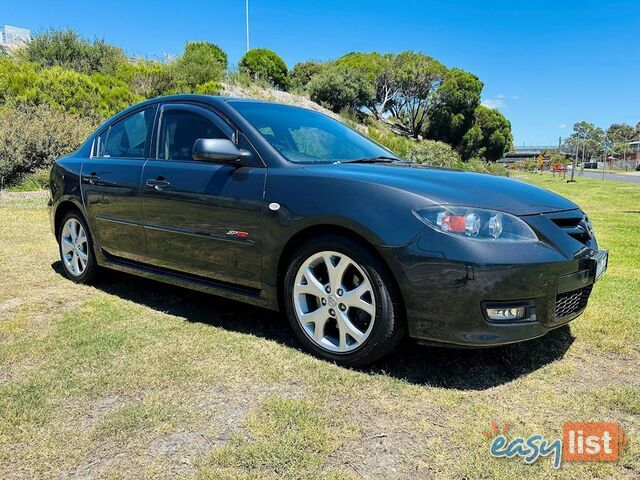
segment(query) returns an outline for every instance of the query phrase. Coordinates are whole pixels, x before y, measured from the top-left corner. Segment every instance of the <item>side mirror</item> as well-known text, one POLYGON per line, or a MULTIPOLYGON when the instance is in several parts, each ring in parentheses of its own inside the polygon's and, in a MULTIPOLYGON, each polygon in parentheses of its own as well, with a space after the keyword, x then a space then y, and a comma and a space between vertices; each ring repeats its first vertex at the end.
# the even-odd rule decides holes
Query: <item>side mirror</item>
POLYGON ((250 156, 250 152, 246 150, 239 150, 231 140, 227 139, 212 139, 200 138, 195 141, 192 152, 192 158, 196 160, 224 163, 237 163, 242 159, 250 156))

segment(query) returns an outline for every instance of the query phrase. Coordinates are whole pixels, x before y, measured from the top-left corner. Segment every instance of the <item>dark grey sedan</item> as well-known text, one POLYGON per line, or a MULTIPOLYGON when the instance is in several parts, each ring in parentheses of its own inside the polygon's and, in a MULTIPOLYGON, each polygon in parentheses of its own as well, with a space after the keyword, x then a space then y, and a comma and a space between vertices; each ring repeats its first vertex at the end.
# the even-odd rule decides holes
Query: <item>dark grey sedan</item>
POLYGON ((111 268, 285 312, 300 341, 315 354, 346 365, 366 365, 394 349, 405 333, 421 342, 465 346, 499 345, 538 337, 578 316, 585 309, 593 284, 607 266, 607 252, 598 249, 591 222, 575 203, 545 190, 503 177, 415 166, 335 120, 311 110, 265 102, 208 96, 183 95, 154 99, 134 106, 109 119, 74 153, 55 162, 51 176, 51 218, 65 272, 72 281, 89 282, 98 272, 98 266, 111 268))

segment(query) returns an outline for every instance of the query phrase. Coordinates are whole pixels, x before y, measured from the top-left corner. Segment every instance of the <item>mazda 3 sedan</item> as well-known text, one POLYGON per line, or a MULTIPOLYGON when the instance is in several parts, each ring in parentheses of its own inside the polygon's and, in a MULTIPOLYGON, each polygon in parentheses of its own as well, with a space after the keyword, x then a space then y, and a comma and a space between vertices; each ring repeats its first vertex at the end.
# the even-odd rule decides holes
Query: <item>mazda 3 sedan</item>
POLYGON ((55 162, 51 175, 51 220, 66 275, 75 282, 90 282, 103 266, 285 312, 297 337, 312 353, 348 366, 366 365, 393 350, 406 333, 421 343, 457 346, 494 346, 536 338, 582 314, 595 281, 606 270, 608 253, 598 248, 590 220, 574 203, 548 191, 504 177, 418 166, 397 158, 393 153, 332 118, 312 110, 261 101, 184 94, 145 101, 118 114, 99 127, 76 152, 55 162))

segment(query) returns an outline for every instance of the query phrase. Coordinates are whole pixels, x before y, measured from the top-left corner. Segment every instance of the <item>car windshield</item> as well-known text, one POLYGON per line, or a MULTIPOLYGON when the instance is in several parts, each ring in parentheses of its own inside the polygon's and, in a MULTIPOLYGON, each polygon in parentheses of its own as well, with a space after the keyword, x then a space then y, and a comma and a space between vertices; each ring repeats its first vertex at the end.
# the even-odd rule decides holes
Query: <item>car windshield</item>
POLYGON ((321 113, 298 107, 276 104, 256 102, 238 101, 230 103, 239 113, 245 117, 280 154, 293 163, 323 163, 346 162, 357 160, 383 158, 397 158, 394 154, 339 122, 321 113))

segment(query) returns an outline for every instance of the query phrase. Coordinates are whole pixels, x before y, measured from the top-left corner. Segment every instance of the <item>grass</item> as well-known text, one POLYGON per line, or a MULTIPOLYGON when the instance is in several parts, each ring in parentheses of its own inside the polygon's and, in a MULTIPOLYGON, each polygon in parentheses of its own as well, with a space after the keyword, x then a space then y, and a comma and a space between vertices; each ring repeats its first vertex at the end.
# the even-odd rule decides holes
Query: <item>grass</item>
POLYGON ((640 449, 637 441, 640 424, 640 248, 640 189, 636 184, 582 179, 573 185, 547 175, 522 175, 523 179, 568 196, 582 206, 593 219, 601 246, 612 250, 609 271, 595 287, 588 310, 570 326, 525 344, 487 350, 451 350, 404 345, 394 356, 368 369, 350 370, 313 358, 300 350, 281 315, 221 299, 116 273, 108 273, 93 286, 76 285, 62 277, 42 195, 3 194, 0 198, 0 375, 0 478, 73 476, 147 478, 364 478, 637 478, 640 474, 640 449), (493 459, 488 452, 489 442, 482 434, 493 422, 512 425, 508 435, 541 433, 551 439, 560 437, 564 421, 619 421, 632 441, 618 463, 572 462, 555 472, 546 458, 528 466, 516 459, 493 459))

